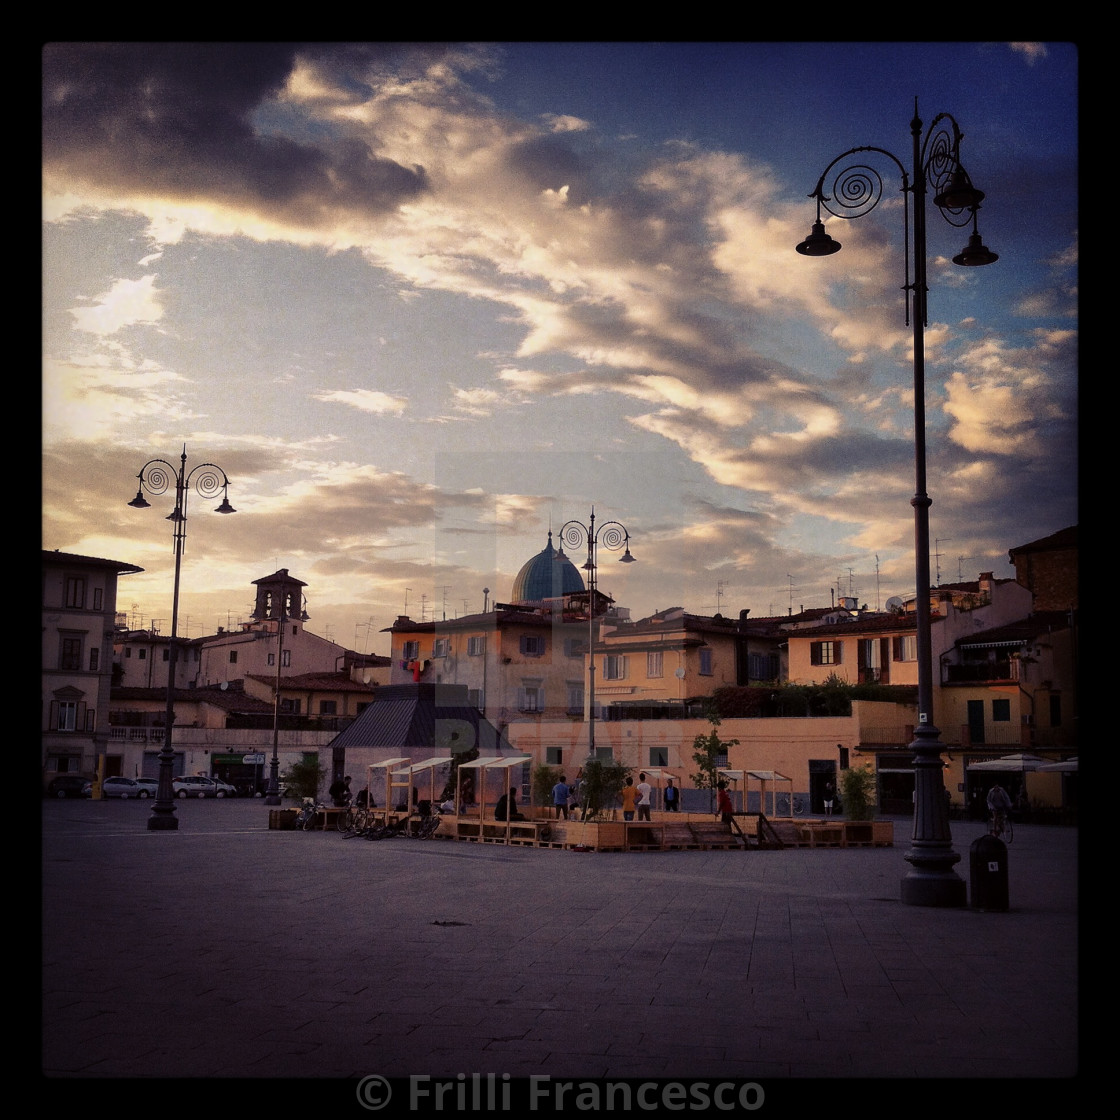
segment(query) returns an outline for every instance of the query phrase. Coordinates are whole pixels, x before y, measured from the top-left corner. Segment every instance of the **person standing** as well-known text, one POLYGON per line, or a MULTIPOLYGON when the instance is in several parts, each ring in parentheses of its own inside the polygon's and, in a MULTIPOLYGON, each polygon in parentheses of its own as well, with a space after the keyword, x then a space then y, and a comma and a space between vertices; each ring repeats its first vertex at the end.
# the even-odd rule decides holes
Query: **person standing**
POLYGON ((634 787, 632 778, 627 777, 621 792, 621 797, 623 816, 624 821, 634 821, 636 803, 638 796, 638 790, 634 787))
POLYGON ((351 779, 350 775, 334 782, 329 789, 329 794, 335 807, 345 807, 350 804, 351 796, 350 787, 351 779))
POLYGON ((640 773, 637 789, 639 796, 637 803, 637 820, 651 821, 652 790, 645 773, 640 773))
POLYGON ((998 837, 1004 830, 1007 815, 1012 806, 1011 798, 1005 789, 997 782, 989 790, 986 801, 987 806, 993 817, 991 828, 992 834, 998 837))
POLYGON ((558 781, 552 790, 553 802, 557 819, 569 819, 569 800, 572 792, 566 782, 566 776, 561 774, 558 781))
POLYGON ((680 798, 679 791, 675 786, 672 778, 668 778, 666 786, 663 796, 665 810, 675 812, 679 811, 680 798))
POLYGON ((733 804, 727 790, 727 782, 721 779, 717 784, 717 817, 724 823, 730 825, 734 813, 733 804))
POLYGON ((825 786, 824 795, 824 810, 827 817, 833 815, 833 809, 835 797, 835 790, 832 782, 827 782, 825 786))

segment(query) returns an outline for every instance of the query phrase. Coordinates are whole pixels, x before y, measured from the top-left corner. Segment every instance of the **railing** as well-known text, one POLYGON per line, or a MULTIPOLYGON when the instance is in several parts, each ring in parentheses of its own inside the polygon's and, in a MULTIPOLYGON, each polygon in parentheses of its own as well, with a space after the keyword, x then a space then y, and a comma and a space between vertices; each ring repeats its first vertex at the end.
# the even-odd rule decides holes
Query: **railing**
POLYGON ((161 727, 112 726, 109 731, 109 742, 152 743, 163 743, 165 735, 165 729, 161 727))

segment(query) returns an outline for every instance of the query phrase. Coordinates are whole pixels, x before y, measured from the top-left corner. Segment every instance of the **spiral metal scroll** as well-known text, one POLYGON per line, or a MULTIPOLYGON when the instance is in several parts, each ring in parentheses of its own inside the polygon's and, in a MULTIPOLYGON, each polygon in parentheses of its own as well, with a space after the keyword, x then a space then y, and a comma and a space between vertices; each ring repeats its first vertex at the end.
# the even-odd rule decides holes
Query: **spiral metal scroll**
POLYGON ((561 544, 573 550, 587 544, 597 544, 613 551, 623 548, 627 541, 628 535, 624 527, 616 522, 602 523, 592 538, 587 527, 576 521, 565 523, 560 532, 561 544))
POLYGON ((836 172, 827 195, 822 195, 820 199, 822 206, 837 218, 854 219, 869 213, 881 200, 883 192, 883 177, 873 166, 861 163, 842 167, 836 172))
POLYGON ((192 485, 197 493, 204 499, 209 499, 218 495, 228 486, 228 481, 223 472, 212 464, 207 463, 195 468, 185 481, 184 486, 192 485))
POLYGON ((147 491, 154 496, 162 495, 174 484, 178 483, 178 475, 169 464, 159 461, 153 461, 146 465, 139 476, 143 489, 147 491))
MULTIPOLYGON (((960 134, 955 130, 951 133, 947 127, 943 126, 929 133, 924 146, 924 170, 932 193, 935 197, 948 187, 954 172, 960 169, 959 152, 960 134)), ((939 207, 941 214, 950 225, 963 228, 973 220, 973 208, 957 208, 939 207)))

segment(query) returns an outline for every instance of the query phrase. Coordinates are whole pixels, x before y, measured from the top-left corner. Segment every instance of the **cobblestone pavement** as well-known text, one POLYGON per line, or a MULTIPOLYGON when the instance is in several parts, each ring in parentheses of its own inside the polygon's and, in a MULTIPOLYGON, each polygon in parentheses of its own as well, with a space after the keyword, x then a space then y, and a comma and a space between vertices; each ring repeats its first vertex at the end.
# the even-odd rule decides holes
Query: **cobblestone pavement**
MULTIPOLYGON (((379 1107, 378 1092, 410 1093, 416 1108, 458 1108, 549 1107, 562 1081, 682 1083, 707 1102, 696 1084, 754 1084, 771 1104, 796 1092, 838 1105, 842 1079, 883 1079, 892 1094, 914 1092, 894 1079, 923 1079, 920 1100, 965 1103, 964 1079, 1005 1079, 1005 1088, 1037 1104, 1042 1083, 1079 1074, 1077 830, 1022 824, 1008 853, 1010 909, 1002 913, 904 906, 899 900, 910 821, 895 821, 895 848, 731 852, 587 853, 446 841, 344 839, 340 834, 271 831, 261 801, 179 801, 176 832, 147 832, 150 802, 45 802, 42 814, 42 1070, 49 1088, 110 1089, 115 1079, 186 1079, 188 1092, 216 1079, 265 1080, 277 1105, 312 1078, 317 1099, 362 1111, 379 1107), (531 1106, 520 1096, 531 1083, 539 1094, 531 1106)), ((953 822, 960 877, 970 879, 970 844, 984 831, 980 823, 953 822)))

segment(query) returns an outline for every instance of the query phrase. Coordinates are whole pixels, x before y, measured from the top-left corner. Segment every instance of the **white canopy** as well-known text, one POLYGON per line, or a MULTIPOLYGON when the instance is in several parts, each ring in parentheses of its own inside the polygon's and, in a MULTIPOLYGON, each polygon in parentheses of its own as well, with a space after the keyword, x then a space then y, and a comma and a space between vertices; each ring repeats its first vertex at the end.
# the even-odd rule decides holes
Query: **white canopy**
POLYGON ((1025 753, 1015 753, 1001 758, 970 764, 965 768, 970 771, 1027 772, 1037 770, 1046 764, 1046 760, 1036 755, 1025 753))

